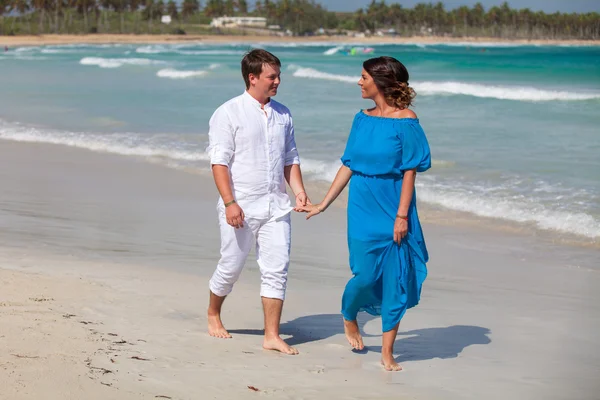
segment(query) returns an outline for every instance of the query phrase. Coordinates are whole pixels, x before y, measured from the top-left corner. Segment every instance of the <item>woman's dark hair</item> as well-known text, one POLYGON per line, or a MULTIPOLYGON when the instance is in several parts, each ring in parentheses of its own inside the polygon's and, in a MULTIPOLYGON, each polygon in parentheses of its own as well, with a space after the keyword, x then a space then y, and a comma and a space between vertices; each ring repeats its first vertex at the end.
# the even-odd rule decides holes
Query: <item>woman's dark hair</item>
POLYGON ((376 86, 383 94, 388 103, 401 109, 405 109, 411 106, 416 93, 408 84, 409 74, 405 66, 395 58, 386 56, 372 58, 367 60, 363 63, 363 67, 373 79, 376 86))
POLYGON ((246 85, 246 89, 250 88, 249 74, 252 74, 256 76, 260 76, 264 64, 281 67, 281 62, 274 54, 262 49, 254 49, 246 53, 241 62, 241 70, 246 85))

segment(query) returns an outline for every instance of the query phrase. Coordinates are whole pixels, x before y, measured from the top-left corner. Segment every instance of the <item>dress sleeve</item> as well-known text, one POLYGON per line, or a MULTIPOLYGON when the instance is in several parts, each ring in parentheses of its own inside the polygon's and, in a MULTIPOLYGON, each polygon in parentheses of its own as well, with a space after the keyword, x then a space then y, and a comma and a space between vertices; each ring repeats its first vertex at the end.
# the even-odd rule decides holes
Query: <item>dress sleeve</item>
POLYGON ((353 149, 356 138, 356 132, 358 123, 357 122, 358 118, 355 116, 351 129, 346 145, 345 150, 341 158, 341 161, 343 165, 351 169, 352 157, 353 149))
POLYGON ((429 145, 424 132, 418 121, 404 124, 403 134, 402 153, 402 170, 408 170, 416 168, 417 172, 423 172, 427 170, 431 167, 431 158, 429 145))
POLYGON ((210 161, 212 165, 223 165, 228 166, 233 156, 235 149, 234 131, 226 111, 221 107, 215 111, 209 122, 209 144, 207 151, 210 157, 210 161))

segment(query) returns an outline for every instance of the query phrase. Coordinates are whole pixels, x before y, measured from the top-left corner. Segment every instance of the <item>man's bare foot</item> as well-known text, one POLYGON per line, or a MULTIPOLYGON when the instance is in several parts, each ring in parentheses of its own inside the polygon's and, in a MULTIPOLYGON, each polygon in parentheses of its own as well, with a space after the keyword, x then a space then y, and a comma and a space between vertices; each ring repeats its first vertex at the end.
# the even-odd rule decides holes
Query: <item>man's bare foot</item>
POLYGON ((290 346, 279 336, 269 338, 265 337, 263 344, 263 348, 267 350, 273 350, 278 351, 285 354, 291 355, 295 355, 299 354, 298 350, 290 346))
POLYGON ((364 346, 361 334, 356 320, 352 321, 347 321, 349 320, 344 319, 344 328, 346 337, 350 345, 356 350, 363 350, 364 346))
POLYGON ((232 337, 224 327, 220 318, 218 314, 213 315, 209 314, 208 317, 208 332, 210 336, 218 338, 222 338, 227 339, 232 337))
POLYGON ((401 371, 402 367, 396 362, 392 354, 382 354, 381 364, 382 364, 386 371, 401 371))

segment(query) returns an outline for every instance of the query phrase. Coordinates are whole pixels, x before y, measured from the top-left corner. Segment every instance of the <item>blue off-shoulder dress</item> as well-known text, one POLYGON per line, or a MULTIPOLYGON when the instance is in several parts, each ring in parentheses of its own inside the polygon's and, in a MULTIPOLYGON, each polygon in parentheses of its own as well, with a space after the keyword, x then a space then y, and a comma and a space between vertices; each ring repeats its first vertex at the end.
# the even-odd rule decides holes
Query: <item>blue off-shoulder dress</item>
POLYGON ((400 321, 406 310, 418 304, 422 286, 427 274, 428 254, 416 207, 416 189, 413 195, 408 212, 408 233, 399 246, 393 239, 394 225, 399 205, 404 171, 414 169, 421 173, 431 167, 430 149, 424 132, 417 119, 406 118, 398 119, 370 116, 361 111, 355 117, 341 162, 353 172, 350 182, 347 213, 348 221, 348 242, 350 258, 350 266, 353 276, 346 285, 342 300, 342 314, 346 320, 355 320, 359 311, 365 311, 373 315, 381 315, 383 332, 392 330, 400 321))

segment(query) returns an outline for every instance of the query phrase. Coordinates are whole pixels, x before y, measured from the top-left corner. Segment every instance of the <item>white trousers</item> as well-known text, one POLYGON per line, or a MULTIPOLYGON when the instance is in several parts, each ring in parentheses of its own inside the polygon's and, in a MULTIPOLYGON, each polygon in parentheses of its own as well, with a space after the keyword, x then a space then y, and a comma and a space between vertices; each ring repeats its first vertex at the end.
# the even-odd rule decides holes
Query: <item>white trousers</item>
POLYGON ((291 241, 291 234, 290 213, 277 219, 267 219, 263 220, 250 218, 245 219, 243 228, 237 229, 227 224, 224 210, 219 209, 219 221, 221 237, 221 256, 216 269, 209 283, 210 290, 216 295, 222 297, 227 296, 232 290, 234 284, 238 280, 252 246, 256 243, 256 255, 261 274, 261 288, 260 293, 261 297, 272 298, 284 300, 287 281, 287 275, 289 264, 291 241))

